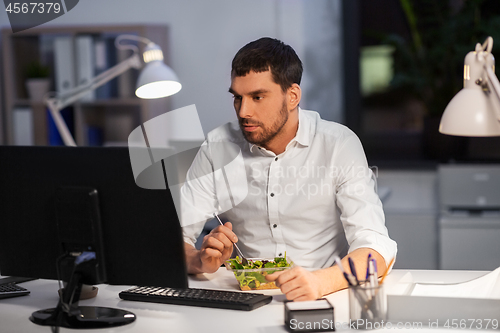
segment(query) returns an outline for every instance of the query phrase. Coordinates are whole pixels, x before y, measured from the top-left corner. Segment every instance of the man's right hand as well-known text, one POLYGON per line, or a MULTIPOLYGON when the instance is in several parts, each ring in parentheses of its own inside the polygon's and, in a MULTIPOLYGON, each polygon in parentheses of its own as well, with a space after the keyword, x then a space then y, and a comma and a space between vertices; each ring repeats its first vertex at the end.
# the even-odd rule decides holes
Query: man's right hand
POLYGON ((208 273, 212 273, 218 270, 221 265, 231 256, 233 249, 233 243, 238 241, 237 237, 232 230, 232 224, 229 222, 226 223, 215 228, 207 235, 204 238, 199 253, 201 264, 200 271, 208 273))

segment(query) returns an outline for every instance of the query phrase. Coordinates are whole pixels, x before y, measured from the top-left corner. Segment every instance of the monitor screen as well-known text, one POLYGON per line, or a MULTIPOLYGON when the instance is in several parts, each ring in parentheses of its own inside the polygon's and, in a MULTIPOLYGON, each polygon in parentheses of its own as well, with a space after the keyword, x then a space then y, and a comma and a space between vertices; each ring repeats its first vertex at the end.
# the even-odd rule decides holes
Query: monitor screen
POLYGON ((169 190, 158 190, 142 189, 135 184, 128 148, 123 147, 29 147, 0 146, 0 271, 2 275, 57 279, 56 262, 61 255, 64 246, 74 247, 73 243, 61 245, 61 234, 77 243, 84 237, 80 228, 73 231, 65 223, 67 214, 70 227, 77 221, 84 224, 81 228, 89 231, 90 238, 95 237, 95 226, 86 226, 89 214, 100 218, 100 237, 102 241, 102 273, 95 283, 104 282, 115 285, 135 285, 169 287, 187 287, 187 280, 182 233, 173 201, 169 190), (73 188, 88 190, 97 195, 87 200, 96 204, 89 209, 84 202, 82 212, 72 204, 61 209, 61 198, 78 197, 82 192, 72 193, 73 188), (58 228, 57 221, 64 227, 58 228))

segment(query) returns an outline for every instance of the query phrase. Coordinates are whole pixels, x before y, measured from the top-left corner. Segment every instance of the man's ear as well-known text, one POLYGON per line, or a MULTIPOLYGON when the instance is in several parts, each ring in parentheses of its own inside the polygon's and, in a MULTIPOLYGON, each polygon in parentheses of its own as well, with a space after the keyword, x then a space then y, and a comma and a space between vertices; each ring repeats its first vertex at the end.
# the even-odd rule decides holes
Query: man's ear
POLYGON ((299 85, 295 83, 290 87, 288 88, 287 93, 287 104, 288 110, 294 110, 298 105, 301 99, 301 89, 299 85))

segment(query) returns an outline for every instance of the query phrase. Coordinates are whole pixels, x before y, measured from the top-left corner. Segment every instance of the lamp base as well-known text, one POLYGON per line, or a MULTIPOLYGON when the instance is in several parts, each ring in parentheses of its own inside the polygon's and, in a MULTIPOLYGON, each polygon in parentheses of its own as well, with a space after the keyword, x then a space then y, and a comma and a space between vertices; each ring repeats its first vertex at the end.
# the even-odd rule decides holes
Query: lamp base
POLYGON ((57 310, 57 308, 53 308, 41 310, 34 312, 30 318, 33 323, 44 326, 55 326, 76 329, 87 329, 113 327, 125 325, 133 322, 137 317, 131 312, 124 310, 112 308, 87 306, 80 306, 70 314, 57 310))

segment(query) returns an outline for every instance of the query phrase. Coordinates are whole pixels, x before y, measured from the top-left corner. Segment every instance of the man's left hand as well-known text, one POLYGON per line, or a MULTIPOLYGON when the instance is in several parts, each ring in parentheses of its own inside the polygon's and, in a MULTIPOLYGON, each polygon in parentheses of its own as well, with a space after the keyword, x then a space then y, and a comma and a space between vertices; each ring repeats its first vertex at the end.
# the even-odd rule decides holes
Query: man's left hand
POLYGON ((323 296, 320 289, 321 285, 319 277, 313 272, 311 272, 299 266, 290 269, 274 273, 266 276, 267 281, 275 281, 276 284, 286 296, 287 300, 300 301, 315 300, 323 296))

